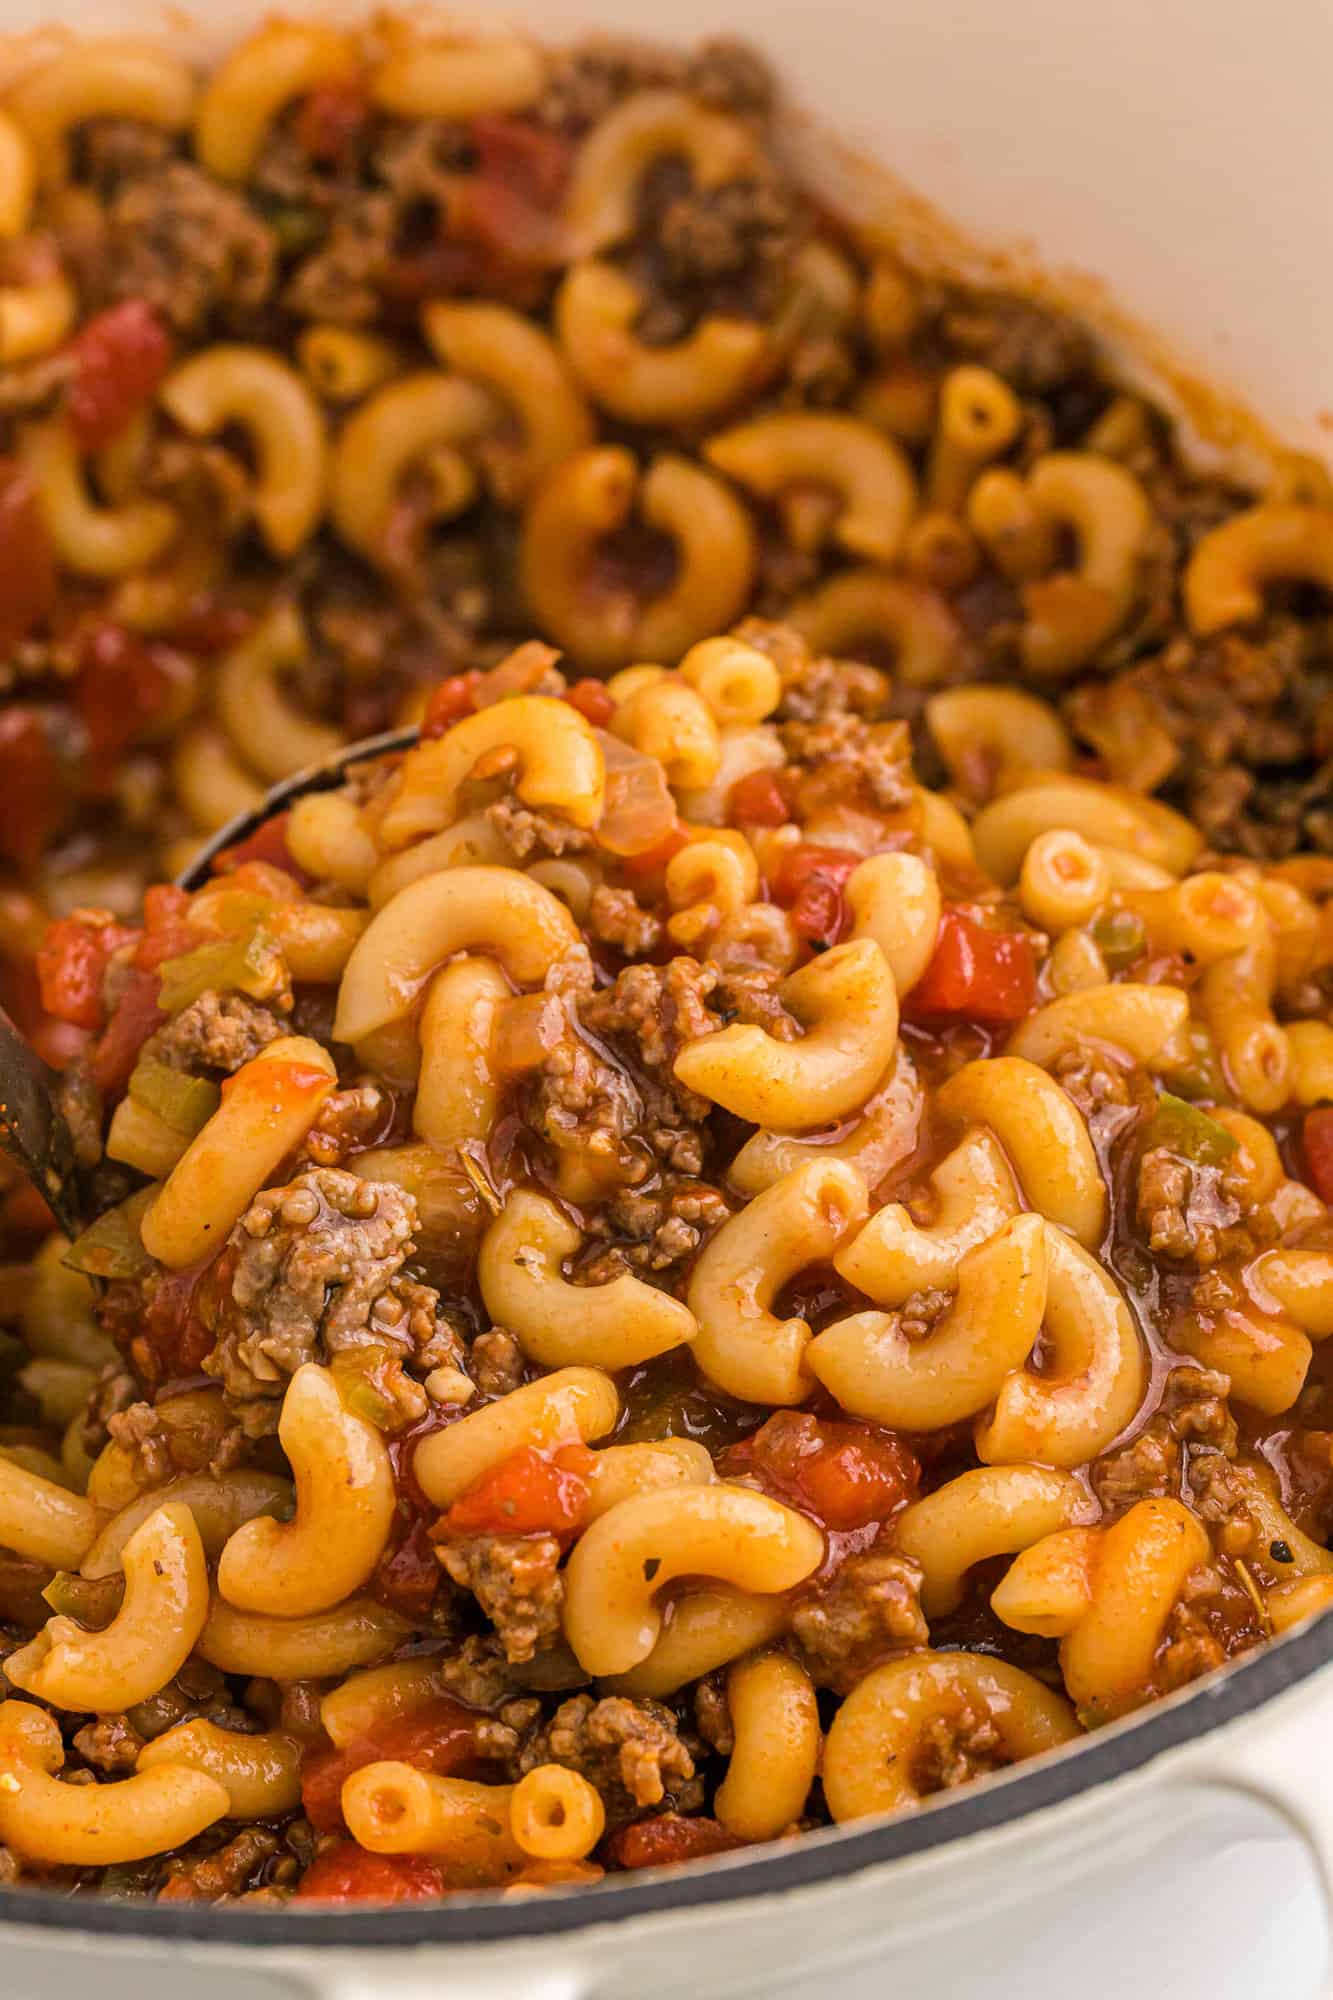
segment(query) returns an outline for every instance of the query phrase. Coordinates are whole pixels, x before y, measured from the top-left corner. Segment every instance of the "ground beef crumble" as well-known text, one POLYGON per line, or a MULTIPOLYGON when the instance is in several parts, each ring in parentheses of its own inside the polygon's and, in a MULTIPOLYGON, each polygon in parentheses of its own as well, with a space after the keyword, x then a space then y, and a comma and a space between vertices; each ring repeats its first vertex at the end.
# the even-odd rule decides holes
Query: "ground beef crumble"
POLYGON ((704 1242, 732 1213, 724 1197, 709 1184, 686 1177, 668 1175, 654 1190, 621 1189, 589 1220, 589 1237, 610 1239, 606 1248, 578 1268, 576 1281, 595 1285, 614 1278, 626 1269, 648 1276, 660 1277, 688 1263, 704 1242))
POLYGON ((183 161, 172 161, 154 173, 129 180, 109 205, 105 249, 105 288, 108 299, 140 299, 162 314, 180 333, 201 334, 211 327, 245 331, 273 290, 277 269, 277 237, 244 198, 183 161))
POLYGON ((483 1535, 442 1544, 437 1551, 440 1562, 454 1582, 471 1592, 499 1635, 509 1662, 520 1665, 559 1636, 563 1586, 558 1571, 561 1549, 554 1535, 524 1536, 483 1535))
POLYGON ((493 1328, 488 1332, 477 1335, 471 1344, 468 1355, 468 1368, 476 1384, 478 1395, 484 1399, 493 1400, 522 1385, 526 1377, 526 1363, 522 1348, 515 1336, 503 1328, 493 1328))
POLYGON ((909 805, 915 792, 909 731, 902 722, 869 723, 854 714, 824 713, 817 720, 784 722, 779 733, 788 758, 806 769, 799 786, 799 805, 803 816, 811 816, 826 806, 861 803, 886 811, 897 811, 909 805))
POLYGON ((169 1861, 162 1896, 168 1900, 196 1900, 215 1901, 236 1896, 250 1886, 261 1868, 278 1854, 282 1844, 281 1836, 267 1827, 246 1827, 211 1855, 169 1861))
POLYGON ((875 1548, 847 1559, 828 1579, 798 1599, 792 1614, 791 1633, 805 1654, 812 1676, 823 1685, 844 1691, 883 1657, 928 1644, 929 1632, 920 1604, 922 1573, 919 1564, 904 1555, 875 1548))
MULTIPOLYGON (((438 1366, 460 1367, 463 1359, 456 1333, 438 1313, 438 1294, 404 1275, 417 1221, 414 1197, 393 1184, 364 1181, 339 1168, 312 1168, 281 1188, 262 1190, 231 1233, 227 1250, 234 1258, 229 1297, 221 1309, 217 1341, 203 1364, 237 1400, 280 1397, 287 1380, 303 1363, 359 1347, 380 1346, 422 1374, 438 1366)), ((394 1391, 406 1418, 424 1415, 425 1393, 399 1372, 394 1391)))
POLYGON ((290 1026, 272 1010, 238 994, 209 991, 185 1007, 147 1041, 144 1053, 171 1067, 184 1071, 214 1070, 230 1075, 276 1040, 290 1033, 290 1026))
POLYGON ((1268 1232, 1258 1213, 1245 1214, 1240 1203, 1228 1190, 1225 1169, 1184 1159, 1166 1147, 1152 1147, 1144 1153, 1139 1166, 1136 1201, 1138 1221, 1148 1237, 1149 1248, 1154 1254, 1190 1263, 1201 1271, 1210 1270, 1224 1255, 1253 1252, 1268 1232))
POLYGON ((1196 1367, 1184 1366, 1171 1369, 1164 1385, 1161 1406, 1130 1442, 1092 1463, 1089 1481, 1108 1518, 1116 1517, 1143 1498, 1182 1496, 1182 1473, 1189 1447, 1205 1448, 1196 1465, 1224 1465, 1236 1455, 1238 1434, 1227 1401, 1230 1385, 1227 1375, 1196 1367))
POLYGON ((513 797, 507 796, 493 802, 485 811, 486 820, 505 841, 518 861, 524 862, 545 856, 557 857, 586 851, 592 844, 592 836, 555 812, 541 812, 522 804, 513 797))
POLYGON ((78 1730, 72 1740, 72 1748, 88 1764, 108 1776, 123 1775, 134 1770, 145 1740, 122 1713, 97 1717, 78 1730))
POLYGON ((696 1765, 672 1712, 655 1701, 636 1702, 622 1697, 597 1698, 585 1692, 562 1703, 550 1721, 525 1744, 519 1764, 524 1772, 546 1762, 557 1762, 583 1774, 602 1793, 611 1825, 640 1809, 660 1806, 669 1792, 678 1809, 688 1810, 702 1802, 702 1787, 692 1787, 696 1765))

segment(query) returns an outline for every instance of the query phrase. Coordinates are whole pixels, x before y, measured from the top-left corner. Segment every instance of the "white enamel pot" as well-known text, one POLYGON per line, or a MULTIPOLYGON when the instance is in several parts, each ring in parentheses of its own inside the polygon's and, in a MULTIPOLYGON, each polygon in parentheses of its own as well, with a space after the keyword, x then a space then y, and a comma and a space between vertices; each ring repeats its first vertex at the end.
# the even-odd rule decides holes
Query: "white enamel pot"
MULTIPOLYGON (((1078 1749, 975 1785, 907 1820, 830 1833, 671 1874, 621 1876, 591 1890, 350 1915, 118 1904, 17 1893, 0 1896, 3 2000, 150 2000, 185 1993, 193 2000, 651 2000, 824 1990, 918 2000, 1150 1997, 1154 2000, 1333 2000, 1333 1616, 1078 1749)), ((1200 398, 1192 383, 1206 379, 1303 450, 1333 448, 1333 291, 1329 190, 1333 183, 1333 5, 1312 0, 1072 0, 731 0, 722 18, 703 0, 678 0, 668 13, 626 0, 528 0, 523 17, 556 37, 589 26, 685 38, 726 30, 762 44, 825 132, 883 162, 986 245, 1103 280, 1116 311, 1095 307, 1105 328, 1125 317, 1161 337, 1145 349, 1179 406, 1232 447, 1258 433, 1200 398)), ((22 31, 56 19, 86 31, 164 26, 148 0, 0 0, 0 31, 22 31)), ((210 0, 190 40, 222 47, 264 11, 258 0, 210 0)), ((846 180, 815 133, 796 138, 815 171, 846 180)))

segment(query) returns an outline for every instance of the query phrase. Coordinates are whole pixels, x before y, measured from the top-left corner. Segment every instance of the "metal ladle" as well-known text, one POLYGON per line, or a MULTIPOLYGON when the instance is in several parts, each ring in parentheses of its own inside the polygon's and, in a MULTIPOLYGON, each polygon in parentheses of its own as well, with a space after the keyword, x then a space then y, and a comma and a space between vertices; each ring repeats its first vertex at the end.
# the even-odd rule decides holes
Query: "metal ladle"
MULTIPOLYGON (((0 1145, 50 1206, 65 1233, 75 1237, 93 1220, 70 1126, 57 1100, 58 1076, 37 1054, 4 1009, 0 1006, 0 1145)), ((382 754, 411 747, 418 740, 418 730, 404 729, 361 740, 321 764, 307 768, 273 787, 258 807, 235 818, 208 840, 176 882, 183 890, 196 890, 208 879, 218 853, 251 837, 265 822, 281 813, 302 795, 335 788, 350 766, 382 754)))

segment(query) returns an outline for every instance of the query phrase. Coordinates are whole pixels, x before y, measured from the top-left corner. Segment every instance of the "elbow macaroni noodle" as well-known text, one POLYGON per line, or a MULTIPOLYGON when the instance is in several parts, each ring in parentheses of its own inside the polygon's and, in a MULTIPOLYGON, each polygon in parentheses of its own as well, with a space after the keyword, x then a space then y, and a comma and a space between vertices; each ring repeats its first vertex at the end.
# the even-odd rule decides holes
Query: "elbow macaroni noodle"
POLYGON ((1167 423, 1039 305, 932 283, 794 186, 753 63, 725 50, 649 66, 386 17, 362 26, 275 19, 199 73, 146 40, 48 41, 17 57, 0 101, 0 569, 4 571, 0 984, 61 1084, 99 1214, 67 1244, 7 1171, 0 1184, 0 1612, 13 1639, 0 1718, 0 1837, 22 1887, 74 1868, 115 1893, 392 1901, 471 1891, 525 1894, 893 1810, 1114 1721, 1327 1609, 1333 1595, 1325 1342, 1333 1337, 1333 865, 1321 789, 1321 594, 1333 590, 1333 482, 1291 453, 1258 495, 1190 470, 1167 423), (216 856, 201 887, 143 893, 150 849, 177 866, 276 783, 376 731, 411 727, 216 856))

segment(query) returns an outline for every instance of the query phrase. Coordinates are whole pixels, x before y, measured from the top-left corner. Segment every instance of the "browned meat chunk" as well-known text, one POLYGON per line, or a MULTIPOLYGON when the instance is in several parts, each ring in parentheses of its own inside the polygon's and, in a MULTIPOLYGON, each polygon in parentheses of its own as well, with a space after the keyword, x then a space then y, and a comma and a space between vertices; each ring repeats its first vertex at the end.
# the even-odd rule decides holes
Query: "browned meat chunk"
POLYGON ((558 1638, 563 1587, 558 1571, 561 1549, 554 1535, 518 1536, 483 1535, 440 1546, 439 1559, 454 1582, 472 1592, 503 1643, 508 1660, 518 1665, 558 1638))
POLYGON ((104 196, 114 192, 121 183, 159 171, 170 158, 176 142, 173 134, 137 119, 109 119, 89 120, 80 135, 83 164, 91 181, 104 196))
POLYGON ((590 1221, 590 1235, 611 1238, 607 1248, 578 1270, 578 1280, 592 1284, 608 1281, 625 1270, 660 1275, 678 1268, 693 1256, 708 1235, 728 1219, 730 1211, 722 1194, 705 1182, 668 1176, 653 1191, 621 1190, 590 1221))
POLYGON ((924 1730, 913 1773, 924 1794, 953 1788, 1004 1766, 1011 1760, 1005 1755, 1001 1736, 986 1704, 965 1697, 953 1714, 933 1718, 924 1730))
POLYGON ((809 767, 800 789, 801 806, 808 813, 821 805, 858 802, 889 812, 909 805, 915 791, 908 730, 901 723, 868 723, 857 715, 832 713, 810 722, 792 720, 781 725, 782 742, 790 758, 809 767))
POLYGON ((87 1764, 108 1775, 125 1774, 135 1769, 139 1752, 144 1748, 144 1739, 123 1714, 98 1717, 83 1726, 72 1739, 72 1747, 87 1764))
MULTIPOLYGON (((306 1361, 369 1345, 384 1347, 423 1369, 459 1363, 457 1338, 438 1315, 437 1293, 401 1275, 413 1248, 417 1218, 414 1197, 393 1184, 368 1182, 337 1168, 313 1168, 282 1188, 262 1190, 231 1233, 228 1249, 234 1260, 229 1300, 223 1310, 217 1340, 204 1365, 235 1398, 279 1397, 288 1377, 306 1361)), ((400 1376, 396 1390, 407 1416, 424 1413, 422 1391, 400 1376)))
POLYGON ((401 211, 399 201, 390 193, 375 190, 358 193, 343 202, 334 216, 326 242, 303 260, 284 289, 283 306, 296 315, 346 325, 360 325, 376 318, 382 308, 379 286, 389 267, 399 229, 401 211))
POLYGON ((349 1156, 378 1142, 391 1124, 393 1107, 391 1096, 377 1085, 368 1083, 329 1094, 302 1144, 300 1157, 318 1167, 337 1167, 349 1156))
POLYGON ((677 1805, 682 1803, 681 1788, 694 1778, 694 1761, 671 1712, 654 1701, 636 1702, 618 1696, 599 1700, 588 1694, 579 1694, 562 1703, 549 1723, 525 1744, 520 1765, 526 1771, 546 1762, 558 1762, 583 1774, 602 1794, 611 1820, 625 1816, 631 1808, 659 1806, 669 1791, 677 1805))
POLYGON ((602 120, 630 90, 682 83, 686 61, 674 51, 653 48, 627 37, 599 33, 554 56, 545 89, 534 114, 543 124, 579 132, 602 120))
POLYGON ((171 1066, 184 1071, 217 1070, 230 1074, 259 1054, 265 1048, 291 1031, 288 1025, 273 1011, 238 994, 207 991, 174 1017, 146 1043, 146 1053, 171 1066))
POLYGON ((1093 357, 1090 336, 1083 326, 1053 309, 1013 295, 998 293, 955 297, 944 317, 944 332, 959 350, 1003 376, 1024 394, 1043 395, 1090 371, 1093 357))
POLYGON ((526 1366, 522 1349, 516 1338, 505 1329, 493 1328, 489 1332, 477 1336, 471 1344, 468 1359, 468 1367, 481 1397, 491 1399, 505 1395, 522 1384, 526 1378, 526 1366))
POLYGON ((593 890, 586 922, 587 933, 596 940, 612 946, 626 958, 638 958, 656 950, 662 939, 663 927, 659 918, 641 907, 631 891, 600 884, 593 890))
POLYGON ((512 797, 507 796, 497 800, 486 809, 486 817, 509 846, 517 860, 521 862, 542 856, 557 856, 584 851, 591 845, 591 836, 556 812, 539 812, 523 805, 512 797))
POLYGON ((107 288, 111 297, 144 300, 183 333, 201 333, 213 325, 243 330, 271 294, 276 274, 278 240, 242 198, 185 162, 172 162, 155 175, 130 180, 109 207, 106 258, 107 288))
POLYGON ((679 340, 702 310, 765 317, 772 313, 788 280, 790 258, 800 233, 792 197, 773 179, 755 178, 733 181, 711 189, 694 189, 669 201, 653 239, 665 288, 649 301, 638 330, 646 342, 679 340))
POLYGON ((1201 1271, 1210 1268, 1234 1241, 1234 1230, 1241 1217, 1240 1205, 1227 1194, 1218 1168, 1189 1162, 1165 1147, 1149 1148, 1140 1162, 1137 1198, 1138 1219, 1155 1254, 1192 1262, 1201 1271))
POLYGON ((1226 1401, 1230 1382, 1224 1374, 1185 1365, 1171 1370, 1164 1386, 1161 1407, 1129 1442, 1093 1463, 1089 1481, 1108 1516, 1118 1515, 1146 1497, 1180 1497, 1184 1449, 1192 1445, 1206 1448, 1191 1469, 1190 1480, 1205 1465, 1224 1466, 1237 1450, 1236 1426, 1226 1401))
POLYGON ((546 1055, 529 1096, 527 1117, 534 1130, 559 1151, 576 1153, 594 1163, 623 1172, 630 1163, 625 1145, 643 1120, 643 1102, 626 1070, 610 1062, 585 1038, 570 1027, 546 1055))
POLYGON ((792 1618, 792 1632, 808 1657, 813 1675, 823 1683, 842 1690, 850 1686, 883 1656, 927 1644, 930 1635, 919 1603, 922 1573, 916 1562, 899 1554, 873 1549, 845 1561, 829 1580, 797 1603, 792 1618))
POLYGON ((282 1844, 280 1836, 266 1827, 246 1827, 216 1852, 197 1858, 184 1858, 167 1863, 166 1880, 161 1895, 167 1899, 215 1901, 235 1896, 254 1886, 262 1869, 278 1852, 282 1844))
POLYGON ((735 114, 761 116, 768 112, 773 102, 775 86, 772 72, 765 60, 750 46, 726 36, 706 40, 689 59, 685 82, 689 92, 711 108, 735 114))

